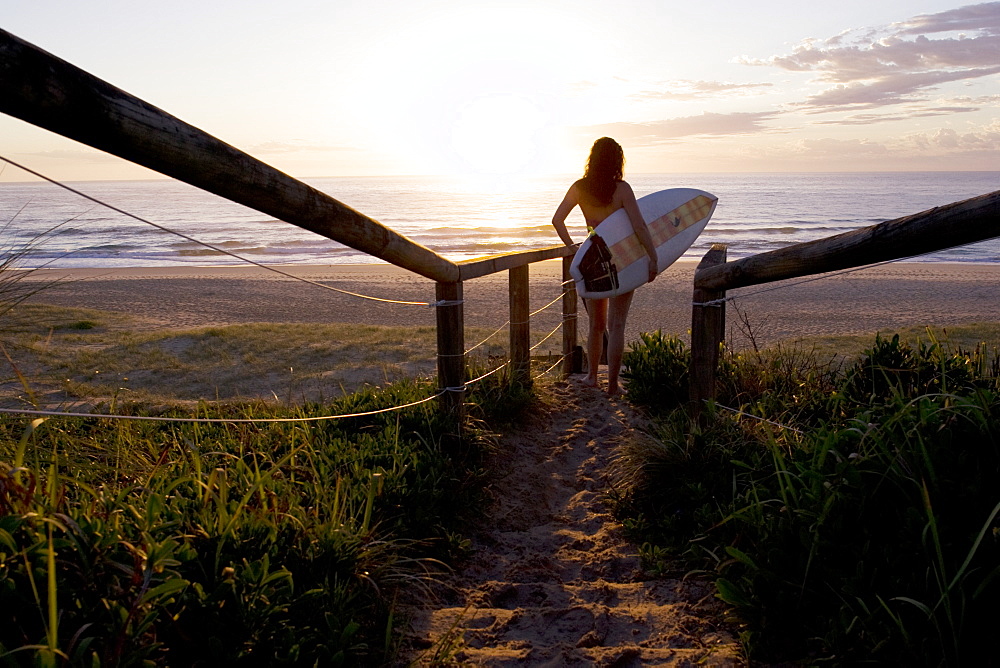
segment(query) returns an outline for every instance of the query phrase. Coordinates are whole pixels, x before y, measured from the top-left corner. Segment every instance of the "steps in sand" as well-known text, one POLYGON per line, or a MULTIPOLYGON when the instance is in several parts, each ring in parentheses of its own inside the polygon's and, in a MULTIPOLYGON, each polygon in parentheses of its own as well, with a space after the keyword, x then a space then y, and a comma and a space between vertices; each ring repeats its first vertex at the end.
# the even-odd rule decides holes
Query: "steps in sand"
POLYGON ((741 665, 738 643, 719 623, 720 608, 706 585, 696 581, 648 579, 641 569, 636 547, 628 542, 603 501, 610 484, 606 476, 617 445, 625 438, 637 438, 642 420, 622 399, 608 399, 598 391, 571 380, 538 388, 543 407, 517 432, 506 437, 502 449, 507 474, 493 486, 494 501, 482 532, 475 539, 473 555, 460 571, 449 577, 440 599, 412 608, 406 660, 416 665, 577 666, 741 665))

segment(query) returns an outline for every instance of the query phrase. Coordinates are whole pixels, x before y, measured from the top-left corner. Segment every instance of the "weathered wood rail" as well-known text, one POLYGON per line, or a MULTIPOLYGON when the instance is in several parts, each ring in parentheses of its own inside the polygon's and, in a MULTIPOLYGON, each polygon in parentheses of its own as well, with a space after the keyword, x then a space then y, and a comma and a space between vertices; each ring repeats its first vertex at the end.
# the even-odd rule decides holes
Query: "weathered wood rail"
MULTIPOLYGON (((529 381, 528 264, 571 256, 577 247, 564 245, 455 263, 331 197, 150 104, 5 31, 0 28, 0 112, 125 159, 318 234, 428 278, 436 283, 439 388, 450 388, 441 402, 453 411, 462 409, 465 378, 463 281, 506 270, 510 273, 511 357, 515 380, 529 381)), ((576 295, 571 286, 564 291, 563 346, 568 371, 576 344, 576 295)))
POLYGON ((695 411, 699 410, 703 402, 716 396, 716 365, 725 330, 725 299, 727 290, 891 261, 976 242, 1000 236, 1000 190, 976 197, 823 239, 802 243, 726 263, 726 246, 717 243, 705 257, 695 272, 692 317, 692 363, 690 395, 695 411))
POLYGON ((333 198, 148 103, 0 29, 0 111, 79 142, 107 152, 329 238, 439 282, 459 280, 457 265, 333 198))

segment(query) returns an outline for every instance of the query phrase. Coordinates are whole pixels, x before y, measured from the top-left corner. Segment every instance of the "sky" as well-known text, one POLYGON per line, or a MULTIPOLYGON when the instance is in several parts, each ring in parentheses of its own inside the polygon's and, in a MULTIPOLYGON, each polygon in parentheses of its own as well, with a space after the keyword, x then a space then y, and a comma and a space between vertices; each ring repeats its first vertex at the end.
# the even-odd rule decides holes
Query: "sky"
MULTIPOLYGON (((808 6, 797 0, 675 2, 670 0, 537 0, 500 2, 469 0, 221 0, 128 1, 0 0, 0 27, 296 177, 344 176, 580 173, 591 142, 604 134, 617 138, 626 150, 627 173, 700 172, 1000 170, 1000 2, 969 4, 939 0, 844 0, 808 6)), ((0 113, 0 154, 61 180, 153 179, 154 173, 0 113)), ((0 180, 25 180, 26 176, 7 165, 0 180)))

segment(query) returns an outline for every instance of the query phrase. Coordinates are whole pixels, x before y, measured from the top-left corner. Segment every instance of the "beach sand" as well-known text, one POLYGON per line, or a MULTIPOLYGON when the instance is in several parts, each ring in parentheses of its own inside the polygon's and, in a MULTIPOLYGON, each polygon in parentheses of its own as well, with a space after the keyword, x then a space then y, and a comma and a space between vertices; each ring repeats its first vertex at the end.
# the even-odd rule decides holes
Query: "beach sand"
POLYGON ((723 621, 725 608, 714 596, 712 584, 695 576, 669 575, 653 578, 643 570, 637 546, 630 543, 608 505, 609 490, 622 484, 615 463, 619 447, 646 437, 647 421, 623 399, 613 399, 573 378, 538 387, 536 407, 502 438, 496 454, 498 475, 488 490, 492 504, 472 535, 473 552, 433 594, 406 601, 402 665, 557 666, 743 666, 735 629, 723 621))
MULTIPOLYGON (((123 312, 139 318, 149 328, 184 328, 254 322, 357 323, 401 326, 435 324, 434 308, 363 300, 253 267, 220 267, 42 270, 32 272, 28 280, 61 281, 32 299, 37 302, 123 312)), ((738 308, 757 329, 758 345, 820 335, 864 334, 910 326, 941 326, 1000 321, 1000 299, 996 298, 1000 266, 967 264, 895 263, 812 280, 800 279, 730 291, 729 330, 735 330, 738 308)), ((678 262, 635 294, 626 334, 627 340, 636 340, 640 332, 659 330, 687 338, 695 262, 678 262)), ((434 282, 390 265, 312 265, 281 268, 286 272, 333 287, 385 299, 433 302, 434 282)), ((465 326, 497 329, 508 319, 508 280, 506 272, 465 282, 465 326)), ((559 296, 560 261, 548 261, 531 265, 531 309, 536 310, 559 296)), ((533 331, 548 332, 561 321, 560 302, 531 319, 533 331)), ((586 330, 585 318, 580 321, 581 341, 586 330)), ((740 347, 738 331, 730 344, 740 347)), ((553 350, 561 344, 553 337, 553 350)))

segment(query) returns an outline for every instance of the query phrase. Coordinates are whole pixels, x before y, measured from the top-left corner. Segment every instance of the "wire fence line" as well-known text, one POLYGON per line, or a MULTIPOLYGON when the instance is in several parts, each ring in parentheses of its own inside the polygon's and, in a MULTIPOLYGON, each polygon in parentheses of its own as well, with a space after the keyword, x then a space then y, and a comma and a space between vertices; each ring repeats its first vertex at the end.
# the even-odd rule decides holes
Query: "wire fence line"
POLYGON ((353 413, 295 418, 183 418, 159 416, 131 416, 127 415, 64 411, 52 411, 33 409, 18 409, 0 408, 0 413, 52 417, 98 418, 131 421, 137 421, 228 424, 273 423, 293 423, 325 421, 368 416, 402 410, 423 404, 442 396, 448 392, 463 392, 470 386, 498 372, 509 364, 508 361, 472 380, 465 382, 462 386, 442 388, 438 392, 422 399, 404 404, 373 410, 353 413))
POLYGON ((208 249, 282 276, 327 290, 366 300, 393 304, 432 307, 457 305, 464 302, 461 300, 411 301, 382 298, 358 293, 338 288, 287 272, 272 265, 267 265, 159 224, 122 209, 84 192, 38 172, 0 155, 1 160, 72 193, 122 215, 165 232, 179 237, 208 249))
MULTIPOLYGON (((423 404, 442 396, 448 392, 465 392, 469 386, 481 381, 499 372, 510 364, 509 359, 493 369, 459 386, 442 388, 438 392, 420 400, 400 405, 370 411, 342 414, 296 418, 181 418, 157 416, 131 416, 115 414, 63 411, 52 411, 33 409, 16 409, 0 408, 0 413, 49 417, 97 418, 138 421, 232 424, 251 423, 289 423, 316 422, 367 416, 401 410, 423 404)), ((532 378, 537 379, 549 373, 565 359, 565 354, 552 365, 532 378)), ((562 327, 561 323, 533 346, 529 350, 534 350, 552 336, 562 327)), ((473 348, 480 346, 508 325, 510 321, 473 348)), ((558 298, 534 313, 537 314, 554 304, 558 298)))
POLYGON ((423 404, 443 395, 449 389, 444 389, 429 397, 402 405, 369 411, 346 414, 293 418, 186 418, 159 416, 133 416, 118 414, 107 414, 99 413, 0 408, 0 413, 52 417, 97 418, 130 421, 147 421, 156 422, 228 424, 287 423, 315 422, 367 416, 400 410, 423 404))
POLYGON ((946 250, 961 248, 981 243, 987 240, 981 240, 961 244, 957 244, 906 256, 864 265, 821 274, 791 283, 770 286, 750 292, 738 294, 704 302, 692 302, 692 306, 715 307, 740 298, 744 298, 778 290, 795 287, 804 284, 835 277, 890 264, 903 261, 910 260, 946 250))
MULTIPOLYGON (((34 409, 20 409, 0 408, 0 414, 47 417, 110 419, 114 420, 183 423, 220 424, 256 424, 316 422, 368 416, 402 410, 424 404, 440 397, 449 392, 464 392, 471 386, 499 372, 510 364, 509 359, 493 369, 467 381, 461 386, 444 388, 425 398, 404 404, 374 410, 344 414, 291 418, 189 418, 158 416, 134 416, 118 414, 71 411, 57 411, 34 409)), ((565 359, 567 355, 563 355, 552 365, 533 377, 533 381, 548 374, 565 359)))
POLYGON ((558 358, 555 363, 550 366, 540 373, 532 377, 532 380, 536 380, 548 374, 564 361, 570 354, 564 354, 558 358))
POLYGON ((559 324, 544 337, 534 345, 529 348, 529 352, 535 350, 543 344, 547 340, 553 336, 556 332, 560 330, 564 323, 560 322, 559 324))
MULTIPOLYGON (((529 320, 516 323, 512 323, 509 319, 487 337, 464 351, 466 355, 472 352, 485 344, 508 327, 515 324, 520 325, 528 324, 531 318, 545 311, 564 298, 569 291, 564 289, 562 293, 545 305, 529 314, 529 320)), ((570 319, 575 319, 576 315, 564 316, 563 321, 570 319)), ((541 341, 535 347, 553 334, 551 333, 541 341)), ((439 355, 439 357, 444 357, 449 355, 439 355)))
MULTIPOLYGON (((427 397, 413 402, 376 410, 344 414, 294 418, 181 418, 158 416, 131 416, 118 414, 12 408, 0 408, 2 414, 54 417, 95 418, 122 420, 164 422, 215 423, 281 423, 314 422, 366 416, 401 410, 427 403, 449 392, 465 391, 468 387, 493 375, 509 365, 510 360, 458 387, 446 387, 427 397)), ((235 259, 239 261, 294 280, 353 297, 378 302, 410 306, 453 306, 463 304, 465 300, 411 301, 390 299, 366 295, 338 288, 287 272, 273 266, 264 264, 136 215, 34 170, 4 156, 0 155, 0 174, 8 164, 100 206, 137 221, 235 259)), ((545 311, 565 296, 567 280, 560 283, 561 294, 545 305, 529 314, 529 318, 545 311)), ((465 351, 464 356, 485 344, 511 324, 509 319, 485 339, 465 351)), ((539 347, 559 329, 561 324, 530 349, 539 347)), ((554 365, 535 378, 550 372, 554 365)))

